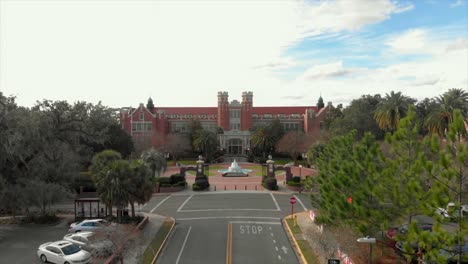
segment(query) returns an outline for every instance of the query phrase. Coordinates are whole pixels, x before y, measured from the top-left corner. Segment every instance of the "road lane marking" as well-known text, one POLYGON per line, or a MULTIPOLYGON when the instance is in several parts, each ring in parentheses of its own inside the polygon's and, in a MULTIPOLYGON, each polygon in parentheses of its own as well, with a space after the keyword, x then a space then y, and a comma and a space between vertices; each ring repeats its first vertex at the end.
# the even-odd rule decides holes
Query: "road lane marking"
POLYGON ((279 248, 275 246, 275 250, 278 251, 279 249, 279 248))
POLYGON ((193 194, 189 196, 182 204, 178 209, 177 212, 181 212, 182 210, 182 209, 185 205, 194 195, 193 194))
POLYGON ((232 224, 230 223, 228 223, 227 244, 226 253, 226 264, 231 264, 232 262, 232 224))
POLYGON ((226 208, 220 209, 194 209, 184 210, 180 210, 180 207, 178 211, 179 212, 199 212, 216 211, 280 211, 276 209, 230 209, 226 208))
POLYGON ((277 222, 265 222, 249 221, 231 221, 228 223, 237 224, 264 224, 277 225, 281 225, 281 223, 277 222))
POLYGON ((273 193, 270 192, 271 197, 274 202, 277 209, 276 211, 281 211, 281 210, 277 201, 273 194, 273 193))
POLYGON ((170 195, 168 196, 158 203, 149 213, 153 213, 161 204, 171 197, 170 195))
POLYGON ((193 227, 190 226, 186 236, 183 243, 177 258, 176 263, 177 264, 179 263, 182 253, 184 249, 189 235, 191 231, 191 228, 193 227))
POLYGON ((273 243, 276 244, 276 240, 273 239, 273 243))
POLYGON ((177 221, 192 220, 202 220, 219 219, 262 219, 279 220, 277 221, 281 220, 281 218, 269 217, 259 217, 241 216, 227 216, 223 217, 207 217, 189 218, 176 218, 177 221))
POLYGON ((287 251, 288 249, 284 246, 283 245, 281 249, 283 250, 284 254, 285 254, 289 253, 287 251))
POLYGON ((302 207, 304 210, 305 211, 307 211, 308 210, 300 199, 295 195, 294 196, 299 203, 302 207))

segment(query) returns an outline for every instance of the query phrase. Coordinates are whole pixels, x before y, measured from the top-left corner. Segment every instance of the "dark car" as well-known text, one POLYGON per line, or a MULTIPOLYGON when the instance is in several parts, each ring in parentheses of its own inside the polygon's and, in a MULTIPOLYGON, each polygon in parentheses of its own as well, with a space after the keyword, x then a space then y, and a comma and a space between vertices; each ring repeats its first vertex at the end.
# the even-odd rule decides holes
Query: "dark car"
MULTIPOLYGON (((456 264, 458 259, 459 250, 460 250, 459 246, 456 245, 448 249, 440 249, 438 253, 446 259, 447 259, 446 263, 449 264, 456 264)), ((464 245, 461 249, 462 255, 462 259, 460 263, 463 264, 468 264, 468 245, 464 245)), ((423 260, 423 264, 436 264, 439 263, 435 261, 431 261, 423 260)))
MULTIPOLYGON (((385 234, 387 238, 394 242, 391 244, 395 247, 397 235, 398 236, 403 236, 407 234, 409 227, 408 223, 403 225, 387 230, 385 234)), ((426 231, 432 232, 432 226, 434 225, 427 223, 417 223, 417 228, 426 231)))

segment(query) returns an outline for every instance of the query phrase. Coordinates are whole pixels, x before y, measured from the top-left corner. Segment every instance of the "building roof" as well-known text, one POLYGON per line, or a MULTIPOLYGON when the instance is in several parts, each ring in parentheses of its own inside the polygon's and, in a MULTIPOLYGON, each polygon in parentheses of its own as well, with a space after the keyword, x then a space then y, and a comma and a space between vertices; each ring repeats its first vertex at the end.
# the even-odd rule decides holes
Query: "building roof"
POLYGON ((167 114, 205 114, 210 115, 217 114, 217 107, 158 107, 154 110, 156 111, 160 110, 164 110, 166 115, 167 114))
POLYGON ((252 112, 254 114, 304 114, 306 109, 313 109, 316 113, 318 110, 316 106, 279 106, 277 107, 253 107, 252 112))

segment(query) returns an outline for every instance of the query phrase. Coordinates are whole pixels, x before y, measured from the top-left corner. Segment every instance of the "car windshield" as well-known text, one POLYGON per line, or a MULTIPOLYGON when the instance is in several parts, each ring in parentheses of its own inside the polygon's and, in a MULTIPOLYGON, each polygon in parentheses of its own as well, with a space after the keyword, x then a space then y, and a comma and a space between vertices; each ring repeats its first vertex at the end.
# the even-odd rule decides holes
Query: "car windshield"
POLYGON ((72 244, 67 246, 66 246, 62 248, 61 248, 63 252, 65 255, 69 255, 74 254, 80 251, 81 250, 79 246, 72 244))

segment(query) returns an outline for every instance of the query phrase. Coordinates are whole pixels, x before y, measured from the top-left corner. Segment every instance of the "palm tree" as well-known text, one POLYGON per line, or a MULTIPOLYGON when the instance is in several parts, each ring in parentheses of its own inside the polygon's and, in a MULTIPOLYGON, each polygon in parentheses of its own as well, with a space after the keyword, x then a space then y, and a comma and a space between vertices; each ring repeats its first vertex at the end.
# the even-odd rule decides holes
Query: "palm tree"
POLYGON ((106 205, 115 206, 117 207, 117 213, 118 221, 121 222, 121 213, 123 208, 126 207, 131 199, 131 185, 130 176, 132 173, 128 161, 122 160, 118 160, 110 163, 107 168, 107 171, 104 170, 100 171, 97 183, 96 182, 97 188, 98 196, 106 205))
POLYGON ((391 90, 390 94, 386 94, 386 95, 378 105, 374 115, 374 118, 381 129, 392 131, 395 131, 401 118, 405 117, 406 113, 408 109, 408 105, 412 104, 416 101, 411 98, 404 95, 400 92, 395 93, 391 90))
POLYGON ((425 125, 430 133, 434 133, 440 136, 444 136, 449 126, 453 121, 453 112, 455 109, 459 109, 462 116, 466 123, 468 116, 468 93, 462 89, 453 88, 446 92, 438 98, 436 99, 438 107, 430 113, 425 121, 425 125))
POLYGON ((147 202, 151 198, 154 189, 155 181, 154 177, 151 176, 151 172, 147 165, 140 160, 134 160, 130 163, 130 167, 132 174, 130 175, 131 187, 130 189, 131 193, 130 201, 131 207, 131 211, 132 217, 135 217, 135 213, 134 204, 136 202, 141 205, 147 202))
POLYGON ((200 151, 204 153, 204 155, 208 160, 208 158, 217 148, 217 135, 215 132, 203 129, 198 129, 194 136, 193 145, 194 149, 200 150, 200 151))
POLYGON ((266 158, 266 154, 274 145, 274 139, 271 134, 270 132, 271 132, 267 127, 263 127, 258 129, 251 135, 251 144, 253 149, 256 149, 262 153, 262 157, 265 159, 266 158))
POLYGON ((167 162, 163 154, 159 152, 153 148, 150 149, 145 151, 141 154, 141 158, 144 163, 150 168, 154 177, 159 177, 161 172, 162 172, 166 171, 167 167, 167 162))

